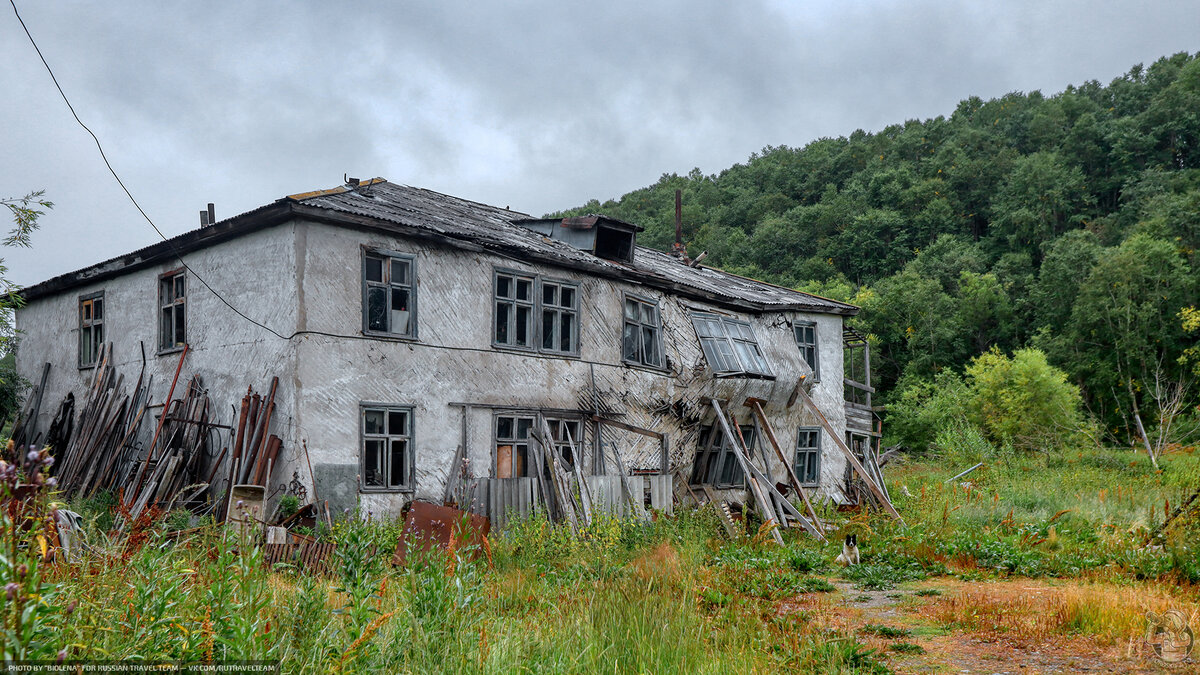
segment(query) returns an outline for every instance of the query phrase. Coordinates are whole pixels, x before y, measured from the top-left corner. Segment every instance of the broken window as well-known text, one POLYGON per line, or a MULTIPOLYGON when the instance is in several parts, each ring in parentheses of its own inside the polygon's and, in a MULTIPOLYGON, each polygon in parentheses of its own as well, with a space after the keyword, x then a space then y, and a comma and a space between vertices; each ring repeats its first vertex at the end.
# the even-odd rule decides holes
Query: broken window
MULTIPOLYGON (((537 443, 536 437, 541 436, 537 413, 519 414, 508 413, 495 416, 495 440, 496 456, 495 478, 533 477, 537 475, 534 452, 531 445, 537 443)), ((546 417, 546 421, 550 428, 554 449, 559 459, 566 463, 566 469, 573 468, 576 453, 582 446, 582 424, 581 419, 546 417)))
MULTIPOLYGON (((718 488, 741 488, 744 484, 744 474, 733 447, 729 443, 720 425, 711 425, 701 428, 697 453, 695 457, 691 479, 691 484, 710 484, 718 488)), ((741 425, 740 430, 748 450, 753 451, 756 441, 755 426, 741 425)))
POLYGON ((371 490, 408 490, 413 488, 412 474, 414 463, 412 448, 412 407, 364 405, 362 409, 362 434, 363 442, 361 460, 363 488, 371 490))
POLYGON ((536 475, 536 470, 532 462, 534 455, 530 452, 531 432, 536 421, 536 417, 532 415, 525 416, 513 415, 498 415, 495 419, 496 466, 495 477, 502 478, 528 477, 536 475))
POLYGON ((579 347, 579 288, 577 284, 543 279, 538 276, 498 270, 494 277, 494 310, 493 343, 498 346, 540 350, 547 353, 577 354, 579 347), (536 324, 533 317, 540 317, 536 324))
POLYGON ((794 336, 804 361, 812 368, 814 382, 820 380, 817 326, 815 322, 807 321, 795 321, 793 325, 794 336))
POLYGON ((704 313, 693 313, 691 317, 706 357, 714 373, 720 375, 745 375, 767 377, 774 377, 762 353, 749 323, 728 317, 704 313))
POLYGON ((637 297, 626 295, 624 299, 623 360, 628 363, 644 365, 657 368, 663 367, 661 323, 658 304, 637 297))
POLYGON ((415 257, 406 254, 378 251, 367 251, 363 258, 364 332, 386 334, 399 337, 415 337, 416 332, 415 309, 415 290, 414 279, 415 257))
POLYGON ((186 272, 182 270, 165 274, 160 277, 159 290, 160 311, 159 342, 160 352, 182 348, 186 342, 186 299, 187 285, 186 272))
POLYGON ((820 473, 820 427, 801 427, 799 431, 795 455, 794 470, 799 481, 803 484, 814 485, 819 483, 820 473))
POLYGON ((79 367, 90 367, 96 364, 101 347, 104 341, 104 296, 103 291, 89 295, 80 297, 80 316, 79 367))

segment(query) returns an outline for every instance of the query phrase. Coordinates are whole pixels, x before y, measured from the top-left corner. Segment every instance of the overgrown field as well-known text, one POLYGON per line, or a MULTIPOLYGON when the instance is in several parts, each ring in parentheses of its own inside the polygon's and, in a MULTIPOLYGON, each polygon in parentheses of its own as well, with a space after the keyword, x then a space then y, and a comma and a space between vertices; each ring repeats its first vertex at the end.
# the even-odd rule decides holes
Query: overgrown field
MULTIPOLYGON (((824 546, 797 532, 785 532, 786 547, 777 547, 751 524, 745 541, 727 541, 712 511, 684 512, 649 522, 602 520, 577 536, 537 518, 492 536, 486 551, 456 551, 398 570, 388 560, 400 528, 394 523, 344 521, 327 534, 339 543, 334 574, 322 578, 284 566, 266 569, 258 549, 215 525, 178 538, 169 536, 164 518, 133 538, 90 534, 90 550, 78 563, 36 563, 36 533, 5 532, 3 573, 8 595, 4 649, 12 658, 121 659, 173 660, 280 659, 285 672, 715 672, 905 672, 927 662, 948 667, 963 635, 1032 641, 1074 640, 1111 651, 1109 663, 1140 663, 1130 645, 1145 631, 1144 612, 1178 608, 1195 619, 1200 597, 1200 567, 1194 547, 1200 526, 1187 517, 1155 538, 1165 513, 1200 482, 1200 455, 1182 447, 1163 457, 1161 473, 1127 450, 1013 456, 993 462, 949 486, 942 481, 966 467, 939 461, 911 462, 889 469, 889 485, 905 526, 875 514, 841 515, 841 529, 824 546), (858 532, 864 564, 847 570, 833 565, 841 532, 858 532), (892 599, 897 620, 879 620, 869 607, 892 599), (28 550, 12 543, 23 537, 32 541, 28 550)), ((93 523, 111 518, 94 504, 82 506, 93 523)))

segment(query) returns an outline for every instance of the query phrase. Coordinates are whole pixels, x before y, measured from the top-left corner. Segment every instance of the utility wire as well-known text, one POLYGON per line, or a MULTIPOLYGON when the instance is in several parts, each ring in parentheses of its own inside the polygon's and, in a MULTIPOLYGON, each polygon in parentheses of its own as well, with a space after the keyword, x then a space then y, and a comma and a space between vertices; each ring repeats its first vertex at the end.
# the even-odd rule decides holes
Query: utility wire
MULTIPOLYGON (((80 118, 64 91, 30 31, 20 15, 14 0, 9 0, 15 15, 53 82, 58 92, 66 104, 75 120, 92 138, 108 170, 141 215, 168 246, 184 268, 199 281, 224 304, 236 314, 247 321, 284 340, 289 340, 299 334, 294 332, 291 336, 284 335, 247 315, 232 304, 209 284, 204 278, 188 265, 173 243, 164 234, 144 210, 112 166, 97 136, 80 118)), ((354 336, 332 336, 336 337, 356 337, 354 336)))

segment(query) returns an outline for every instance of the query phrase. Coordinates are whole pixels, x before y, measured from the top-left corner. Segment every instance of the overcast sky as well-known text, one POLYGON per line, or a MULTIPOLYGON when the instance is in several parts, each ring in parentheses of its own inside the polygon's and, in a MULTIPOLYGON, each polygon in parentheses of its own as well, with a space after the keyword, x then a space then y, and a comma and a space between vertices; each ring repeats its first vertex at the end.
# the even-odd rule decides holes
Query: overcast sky
MULTIPOLYGON (((170 236, 199 226, 198 212, 211 200, 220 220, 294 193, 340 185, 344 174, 387 179, 536 214, 620 196, 672 172, 718 172, 767 145, 802 146, 812 140, 951 112, 961 98, 1037 90, 1050 94, 1092 78, 1106 83, 1135 64, 1200 47, 1200 2, 928 1, 693 0, 685 2, 312 2, 64 2, 23 0, 16 5, 82 120, 97 133, 118 173, 162 230, 170 236)), ((43 188, 54 204, 29 250, 3 250, 10 280, 25 286, 158 241, 108 173, 90 137, 74 122, 8 5, 0 13, 0 198, 43 188)))

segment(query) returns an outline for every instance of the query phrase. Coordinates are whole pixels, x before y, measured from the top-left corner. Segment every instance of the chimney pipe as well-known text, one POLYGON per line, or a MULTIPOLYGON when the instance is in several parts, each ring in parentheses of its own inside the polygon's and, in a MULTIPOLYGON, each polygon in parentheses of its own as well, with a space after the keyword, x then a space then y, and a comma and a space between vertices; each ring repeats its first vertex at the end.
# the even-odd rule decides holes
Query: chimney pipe
POLYGON ((207 209, 208 223, 213 225, 216 221, 215 216, 215 209, 213 203, 207 203, 207 209))
POLYGON ((686 263, 690 262, 687 257, 687 250, 682 241, 681 208, 681 189, 675 190, 675 240, 670 255, 680 259, 686 263))

